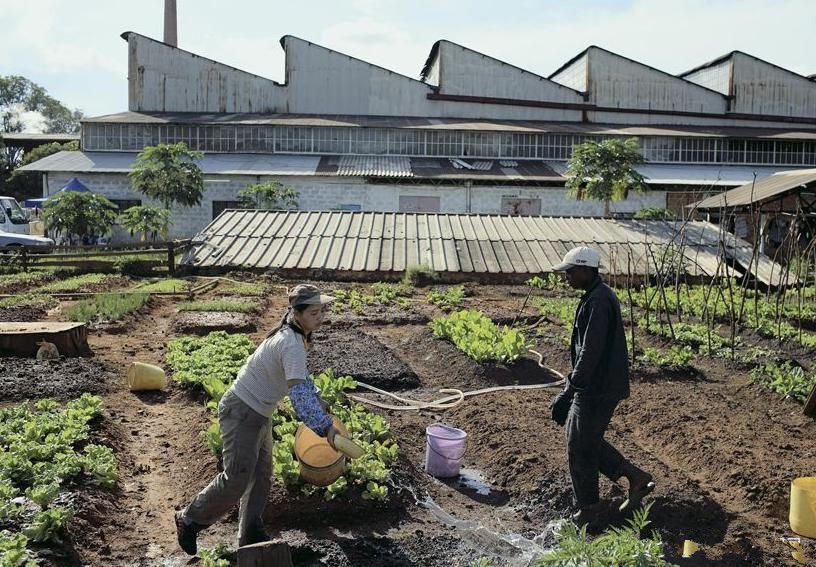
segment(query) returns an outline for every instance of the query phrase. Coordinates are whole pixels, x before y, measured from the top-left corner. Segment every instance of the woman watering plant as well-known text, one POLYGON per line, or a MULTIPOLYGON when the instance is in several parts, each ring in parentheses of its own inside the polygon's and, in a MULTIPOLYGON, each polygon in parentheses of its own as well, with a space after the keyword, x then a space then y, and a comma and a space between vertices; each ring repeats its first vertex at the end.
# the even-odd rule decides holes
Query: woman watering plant
POLYGON ((272 439, 269 419, 281 399, 288 394, 299 418, 318 435, 326 438, 333 448, 336 431, 329 416, 324 410, 306 366, 306 355, 312 333, 323 324, 324 309, 334 298, 321 294, 317 287, 310 285, 298 285, 289 292, 289 308, 278 326, 271 331, 239 371, 236 380, 222 398, 218 407, 218 419, 223 442, 223 470, 193 500, 185 509, 176 512, 175 517, 179 545, 187 554, 197 554, 197 533, 221 519, 239 500, 239 547, 269 540, 262 522, 262 516, 271 484, 272 467, 271 450, 272 439))

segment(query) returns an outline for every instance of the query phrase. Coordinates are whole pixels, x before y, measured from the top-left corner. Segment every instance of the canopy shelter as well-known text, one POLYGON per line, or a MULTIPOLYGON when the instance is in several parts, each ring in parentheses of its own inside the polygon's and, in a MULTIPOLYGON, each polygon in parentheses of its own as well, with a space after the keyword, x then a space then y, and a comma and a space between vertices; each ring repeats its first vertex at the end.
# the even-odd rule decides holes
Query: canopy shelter
POLYGON ((766 213, 786 213, 795 214, 799 212, 805 215, 816 216, 816 169, 807 169, 779 172, 707 198, 687 207, 705 213, 715 213, 720 211, 736 209, 749 210, 753 209, 766 213))
MULTIPOLYGON (((62 193, 69 192, 90 192, 90 189, 85 185, 76 177, 72 177, 55 195, 62 193)), ((28 199, 24 201, 24 206, 28 208, 42 208, 47 200, 54 196, 54 195, 49 197, 33 199, 28 199)))

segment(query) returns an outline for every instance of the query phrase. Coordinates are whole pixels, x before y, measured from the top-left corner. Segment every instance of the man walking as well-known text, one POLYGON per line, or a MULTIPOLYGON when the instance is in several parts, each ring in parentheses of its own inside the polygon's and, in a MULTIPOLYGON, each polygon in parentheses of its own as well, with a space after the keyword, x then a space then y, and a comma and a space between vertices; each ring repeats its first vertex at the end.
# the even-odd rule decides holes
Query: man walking
POLYGON ((560 425, 565 425, 569 468, 572 481, 574 502, 579 510, 572 518, 577 525, 589 524, 596 528, 600 509, 599 496, 599 471, 615 483, 622 475, 627 478, 629 485, 628 498, 620 508, 621 512, 628 513, 637 508, 643 497, 655 489, 652 476, 626 460, 617 449, 603 438, 618 402, 629 396, 629 373, 626 341, 619 301, 611 288, 601 281, 598 271, 600 258, 596 251, 587 247, 576 247, 567 253, 560 264, 553 267, 553 271, 564 271, 570 287, 584 291, 577 308, 572 330, 570 352, 573 369, 569 376, 564 390, 555 397, 550 404, 552 419, 560 425))

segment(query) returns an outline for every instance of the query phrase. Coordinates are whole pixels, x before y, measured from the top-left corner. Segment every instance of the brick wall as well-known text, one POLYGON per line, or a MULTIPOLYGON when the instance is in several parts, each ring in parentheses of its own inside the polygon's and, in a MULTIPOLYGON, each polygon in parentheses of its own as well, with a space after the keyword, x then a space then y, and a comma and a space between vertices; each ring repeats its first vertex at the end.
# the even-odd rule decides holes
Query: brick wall
MULTIPOLYGON (((299 204, 302 210, 324 210, 335 209, 345 205, 358 205, 362 211, 399 211, 399 196, 438 196, 440 201, 440 212, 457 213, 468 212, 468 188, 459 186, 367 184, 364 179, 330 177, 293 176, 274 178, 296 189, 300 193, 299 204)), ((541 211, 542 215, 577 216, 599 216, 603 214, 603 203, 588 201, 580 202, 566 197, 566 190, 558 187, 524 188, 510 186, 486 187, 475 186, 470 189, 470 213, 500 213, 502 198, 541 199, 541 211)), ((257 176, 206 177, 204 195, 201 206, 189 208, 175 208, 170 236, 174 238, 190 237, 206 226, 212 219, 213 201, 235 201, 239 190, 247 185, 272 180, 257 176)), ((141 199, 143 204, 156 204, 131 189, 126 174, 85 174, 78 176, 89 189, 110 199, 141 199)), ((612 212, 634 212, 645 207, 666 207, 666 191, 653 191, 646 194, 633 194, 628 200, 612 204, 612 212)), ((75 173, 50 173, 46 195, 56 193, 75 173)), ((130 237, 123 229, 116 229, 113 236, 119 241, 126 240, 130 237)))

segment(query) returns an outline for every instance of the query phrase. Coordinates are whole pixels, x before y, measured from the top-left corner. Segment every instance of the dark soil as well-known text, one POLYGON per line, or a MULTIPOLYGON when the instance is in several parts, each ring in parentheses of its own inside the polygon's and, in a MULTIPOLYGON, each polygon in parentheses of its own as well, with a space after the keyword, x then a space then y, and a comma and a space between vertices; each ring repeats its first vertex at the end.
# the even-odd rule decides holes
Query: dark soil
POLYGON ((308 354, 308 367, 318 372, 331 367, 337 375, 348 375, 379 388, 400 390, 416 387, 419 381, 414 371, 396 356, 376 338, 358 330, 329 329, 325 332, 316 333, 314 346, 308 354))
MULTIPOLYGON (((550 421, 548 404, 556 388, 502 391, 469 398, 461 406, 443 411, 388 411, 384 412, 402 451, 393 493, 399 496, 385 509, 357 499, 327 503, 273 486, 266 513, 270 531, 290 542, 296 566, 470 566, 480 555, 491 556, 489 545, 444 525, 409 495, 412 491, 429 498, 458 520, 469 521, 500 534, 519 533, 530 539, 542 533, 548 523, 573 511, 563 429, 550 421), (441 482, 422 473, 426 447, 425 427, 439 421, 462 428, 469 434, 463 466, 480 471, 491 491, 488 495, 476 494, 456 480, 441 482)), ((793 565, 788 550, 777 538, 792 536, 787 520, 790 479, 816 471, 816 421, 803 417, 801 406, 750 384, 746 367, 699 356, 690 371, 668 372, 644 366, 633 372, 631 396, 619 405, 606 436, 628 458, 654 475, 658 486, 651 498, 650 526, 664 538, 666 559, 679 565, 793 565), (692 559, 680 559, 680 547, 686 538, 702 546, 692 559)), ((83 488, 77 501, 78 515, 72 535, 79 561, 66 564, 148 566, 183 565, 188 559, 177 549, 172 515, 217 474, 216 461, 198 434, 212 420, 200 397, 172 386, 167 392, 135 394, 127 391, 123 375, 132 359, 162 365, 166 341, 173 336, 174 307, 160 297, 126 334, 95 333, 89 338, 93 351, 121 377, 105 395, 106 409, 103 433, 116 452, 122 478, 114 492, 83 488)), ((538 366, 532 354, 511 365, 478 365, 446 341, 433 338, 425 322, 442 312, 423 303, 418 290, 412 310, 339 317, 317 339, 309 361, 312 372, 328 366, 362 379, 364 372, 386 377, 404 367, 417 378, 407 397, 430 400, 439 397, 439 388, 479 389, 505 384, 549 383, 556 377, 538 366), (410 325, 395 317, 400 314, 414 318, 410 325), (365 348, 350 355, 353 345, 365 348)), ((467 303, 501 317, 514 317, 524 299, 525 287, 476 286, 467 303)), ((564 374, 569 370, 569 355, 561 327, 545 323, 526 331, 548 366, 564 374)), ((201 534, 200 547, 211 548, 220 543, 235 544, 237 521, 234 512, 201 534)), ((252 336, 257 343, 278 320, 287 303, 282 291, 272 294, 252 336)), ((607 503, 606 519, 619 526, 623 521, 615 512, 628 487, 601 478, 600 495, 607 503)), ((26 359, 27 365, 42 364, 37 373, 29 373, 26 383, 43 382, 55 374, 52 366, 85 359, 40 363, 26 359)), ((639 346, 660 344, 653 337, 638 337, 639 346)), ((801 363, 813 363, 813 354, 803 353, 801 363)), ((503 560, 490 557, 494 567, 507 565, 503 560)), ((531 322, 536 310, 524 309, 531 322)))
POLYGON ((6 308, 0 308, 0 322, 28 322, 37 321, 41 319, 45 316, 46 312, 45 310, 31 307, 10 307, 6 308))
POLYGON ((0 361, 0 391, 2 395, 0 401, 7 402, 48 397, 63 399, 78 397, 85 392, 98 394, 109 391, 118 377, 110 367, 96 360, 84 358, 61 358, 57 360, 47 360, 39 361, 33 358, 2 357, 0 361))
POLYGON ((176 333, 184 335, 190 334, 197 335, 205 335, 213 331, 226 331, 232 333, 248 333, 256 331, 256 325, 253 317, 242 313, 220 312, 179 312, 175 318, 173 328, 176 333))

